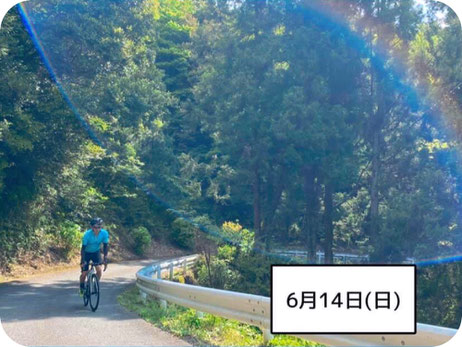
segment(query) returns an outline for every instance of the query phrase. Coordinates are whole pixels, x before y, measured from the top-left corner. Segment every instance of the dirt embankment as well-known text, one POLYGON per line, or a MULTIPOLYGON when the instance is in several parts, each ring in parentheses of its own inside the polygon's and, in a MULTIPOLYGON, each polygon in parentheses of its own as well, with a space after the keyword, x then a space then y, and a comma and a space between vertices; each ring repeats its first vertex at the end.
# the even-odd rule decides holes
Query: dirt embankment
MULTIPOLYGON (((80 254, 77 250, 74 255, 66 259, 59 249, 49 249, 44 255, 26 254, 19 256, 15 263, 9 265, 8 271, 0 272, 0 283, 5 282, 32 277, 40 274, 57 272, 72 268, 78 269, 80 258, 80 254)), ((142 257, 137 255, 132 252, 129 244, 120 241, 116 239, 110 243, 108 258, 110 263, 116 263, 127 260, 158 259, 163 259, 172 258, 189 254, 191 252, 179 249, 165 242, 153 240, 151 246, 142 257)))

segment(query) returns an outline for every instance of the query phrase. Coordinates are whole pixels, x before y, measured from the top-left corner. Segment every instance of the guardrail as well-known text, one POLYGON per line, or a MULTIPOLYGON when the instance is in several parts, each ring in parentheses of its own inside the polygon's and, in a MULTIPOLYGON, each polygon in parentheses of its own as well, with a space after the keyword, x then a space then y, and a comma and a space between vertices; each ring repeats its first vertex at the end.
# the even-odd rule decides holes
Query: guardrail
MULTIPOLYGON (((339 263, 363 263, 369 261, 369 255, 362 255, 343 253, 334 253, 333 255, 334 263, 338 262, 339 263)), ((308 252, 301 250, 277 250, 273 253, 280 255, 290 258, 306 258, 308 252)), ((324 259, 325 257, 324 252, 318 251, 316 253, 316 263, 320 264, 324 264, 324 259)))
MULTIPOLYGON (((181 268, 185 270, 195 262, 199 256, 195 255, 156 263, 142 269, 136 274, 138 287, 144 299, 149 295, 156 297, 166 306, 166 301, 226 318, 233 319, 259 327, 263 332, 265 342, 271 339, 270 328, 270 298, 266 297, 236 292, 215 289, 173 282, 162 279, 162 271, 168 270, 170 279, 172 277, 174 268, 181 268)), ((417 334, 413 335, 307 335, 292 335, 308 340, 328 345, 343 346, 437 346, 450 340, 458 330, 453 329, 417 323, 417 334)))
MULTIPOLYGON (((343 263, 341 264, 350 263, 369 263, 369 255, 362 255, 347 253, 334 253, 333 256, 334 263, 343 263)), ((308 252, 303 250, 277 250, 273 252, 277 255, 281 255, 286 257, 295 259, 299 258, 306 259, 308 252)), ((324 264, 325 254, 321 251, 316 251, 316 264, 324 264)), ((413 264, 416 262, 416 258, 408 257, 401 263, 406 264, 413 264)))

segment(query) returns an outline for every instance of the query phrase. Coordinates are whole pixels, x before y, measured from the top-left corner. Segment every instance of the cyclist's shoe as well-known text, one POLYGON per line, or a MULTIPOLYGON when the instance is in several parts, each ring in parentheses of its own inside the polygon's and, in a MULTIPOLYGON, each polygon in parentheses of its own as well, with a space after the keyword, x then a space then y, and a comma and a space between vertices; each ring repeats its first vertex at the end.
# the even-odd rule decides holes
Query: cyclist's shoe
POLYGON ((84 289, 82 287, 81 289, 80 287, 79 292, 80 297, 83 297, 84 293, 84 289))

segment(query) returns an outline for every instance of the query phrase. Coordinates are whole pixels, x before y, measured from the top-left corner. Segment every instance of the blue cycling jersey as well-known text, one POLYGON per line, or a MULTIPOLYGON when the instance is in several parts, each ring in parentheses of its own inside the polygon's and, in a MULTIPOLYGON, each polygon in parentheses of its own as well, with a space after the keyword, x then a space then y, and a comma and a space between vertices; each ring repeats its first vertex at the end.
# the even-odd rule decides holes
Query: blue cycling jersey
POLYGON ((109 234, 107 230, 103 229, 101 229, 97 237, 91 228, 85 232, 85 233, 83 237, 82 244, 85 248, 85 252, 90 253, 99 252, 101 243, 108 243, 109 241, 109 234))

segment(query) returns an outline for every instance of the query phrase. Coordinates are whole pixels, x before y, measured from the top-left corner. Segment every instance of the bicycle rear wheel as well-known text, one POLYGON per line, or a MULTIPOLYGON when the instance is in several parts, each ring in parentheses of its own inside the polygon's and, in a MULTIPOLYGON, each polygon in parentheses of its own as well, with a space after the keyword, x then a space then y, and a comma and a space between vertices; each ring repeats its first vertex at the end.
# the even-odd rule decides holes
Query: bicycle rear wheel
POLYGON ((99 280, 95 274, 91 274, 93 275, 90 277, 89 290, 90 290, 89 295, 90 306, 92 310, 92 311, 96 311, 98 307, 100 296, 99 280))

